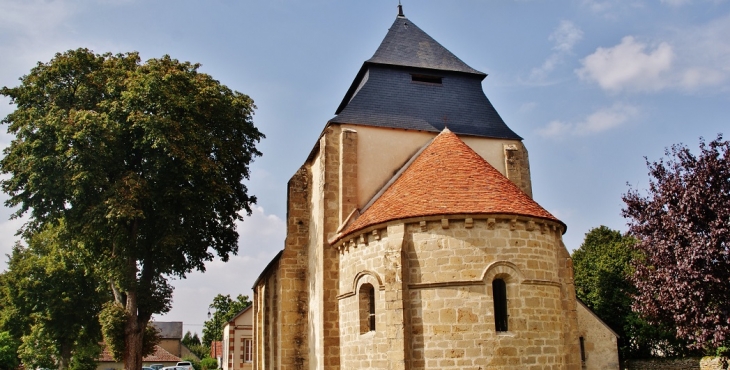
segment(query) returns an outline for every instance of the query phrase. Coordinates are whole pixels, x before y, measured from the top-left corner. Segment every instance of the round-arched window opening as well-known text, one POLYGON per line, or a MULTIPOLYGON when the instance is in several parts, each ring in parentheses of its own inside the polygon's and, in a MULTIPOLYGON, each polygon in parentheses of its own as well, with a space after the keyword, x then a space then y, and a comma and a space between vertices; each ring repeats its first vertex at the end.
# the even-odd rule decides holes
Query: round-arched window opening
POLYGON ((375 290, 372 284, 366 283, 361 286, 358 293, 359 305, 360 333, 363 334, 374 331, 376 327, 375 312, 375 290))

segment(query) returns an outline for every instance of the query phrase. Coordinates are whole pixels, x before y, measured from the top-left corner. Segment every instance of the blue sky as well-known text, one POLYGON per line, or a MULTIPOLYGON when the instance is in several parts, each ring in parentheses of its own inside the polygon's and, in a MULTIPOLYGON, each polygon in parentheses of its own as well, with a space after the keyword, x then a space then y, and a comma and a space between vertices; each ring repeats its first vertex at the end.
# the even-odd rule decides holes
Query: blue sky
MULTIPOLYGON (((682 142, 695 149, 701 136, 711 141, 718 133, 728 134, 730 104, 730 3, 726 0, 595 0, 405 1, 404 15, 473 68, 489 74, 483 83, 485 93, 508 125, 523 138, 530 155, 534 199, 569 226, 563 240, 570 251, 578 247, 587 231, 602 224, 623 231, 627 222, 621 218, 621 195, 630 188, 644 189, 649 183, 644 157, 658 161, 667 146, 682 142)), ((304 161, 328 119, 332 116, 363 61, 372 56, 397 14, 397 0, 289 0, 139 1, 135 0, 0 0, 0 86, 12 86, 39 61, 48 62, 55 53, 84 46, 99 53, 139 51, 144 60, 168 54, 177 59, 201 63, 201 69, 231 88, 250 95, 256 103, 255 124, 268 136, 259 146, 264 155, 253 164, 249 190, 259 198, 254 212, 240 227, 239 254, 226 263, 210 262, 206 274, 194 273, 185 280, 177 280, 172 312, 156 320, 184 321, 185 329, 200 332, 210 302, 217 293, 251 295, 251 285, 268 261, 284 245, 286 182, 304 161)), ((9 253, 22 220, 8 221, 11 209, 0 207, 0 254, 9 253)), ((0 97, 0 117, 13 111, 7 99, 0 97)), ((1 128, 0 147, 6 147, 12 138, 1 128)))

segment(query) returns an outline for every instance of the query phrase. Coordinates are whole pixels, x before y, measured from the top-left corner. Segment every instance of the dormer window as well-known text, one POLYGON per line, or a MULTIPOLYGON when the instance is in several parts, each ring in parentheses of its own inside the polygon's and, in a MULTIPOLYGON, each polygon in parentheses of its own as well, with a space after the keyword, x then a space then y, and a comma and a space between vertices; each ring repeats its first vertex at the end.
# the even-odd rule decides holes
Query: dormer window
POLYGON ((412 79, 412 82, 439 85, 443 84, 442 83, 442 77, 429 75, 413 74, 411 75, 412 79))

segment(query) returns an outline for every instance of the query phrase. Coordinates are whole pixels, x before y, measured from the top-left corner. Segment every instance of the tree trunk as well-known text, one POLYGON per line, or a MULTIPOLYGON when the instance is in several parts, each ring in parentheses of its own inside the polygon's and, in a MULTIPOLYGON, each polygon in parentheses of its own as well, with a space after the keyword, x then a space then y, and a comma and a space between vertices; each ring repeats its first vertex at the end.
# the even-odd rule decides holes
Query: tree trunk
MULTIPOLYGON (((145 327, 140 324, 138 312, 138 298, 137 283, 132 283, 127 291, 125 308, 127 319, 124 332, 125 342, 123 357, 124 368, 127 370, 140 370, 142 367, 142 355, 144 332, 145 327)), ((129 281, 136 281, 138 269, 135 258, 128 258, 127 263, 127 270, 129 281)), ((136 238, 136 222, 131 234, 136 238)))
POLYGON ((60 352, 60 356, 58 366, 58 370, 66 370, 69 366, 72 355, 72 347, 71 343, 66 342, 61 345, 60 352))
POLYGON ((123 357, 124 368, 127 370, 138 370, 142 368, 142 355, 144 327, 139 322, 137 312, 137 300, 136 293, 128 292, 127 297, 126 314, 127 312, 127 321, 125 327, 125 345, 123 357))

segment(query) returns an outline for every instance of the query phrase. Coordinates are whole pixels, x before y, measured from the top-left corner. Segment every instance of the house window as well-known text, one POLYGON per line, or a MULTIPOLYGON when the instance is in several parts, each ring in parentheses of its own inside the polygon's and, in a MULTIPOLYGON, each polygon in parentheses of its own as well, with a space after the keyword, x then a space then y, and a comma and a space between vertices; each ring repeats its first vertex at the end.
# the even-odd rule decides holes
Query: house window
POLYGON ((359 294, 360 327, 360 333, 364 334, 375 330, 375 288, 370 284, 364 284, 360 287, 359 294))
POLYGON ((494 279, 492 285, 494 307, 495 329, 498 332, 504 332, 508 331, 508 320, 507 303, 506 284, 503 279, 494 279))
POLYGON ((252 340, 250 339, 244 339, 244 354, 243 358, 244 362, 248 363, 252 362, 252 340))

